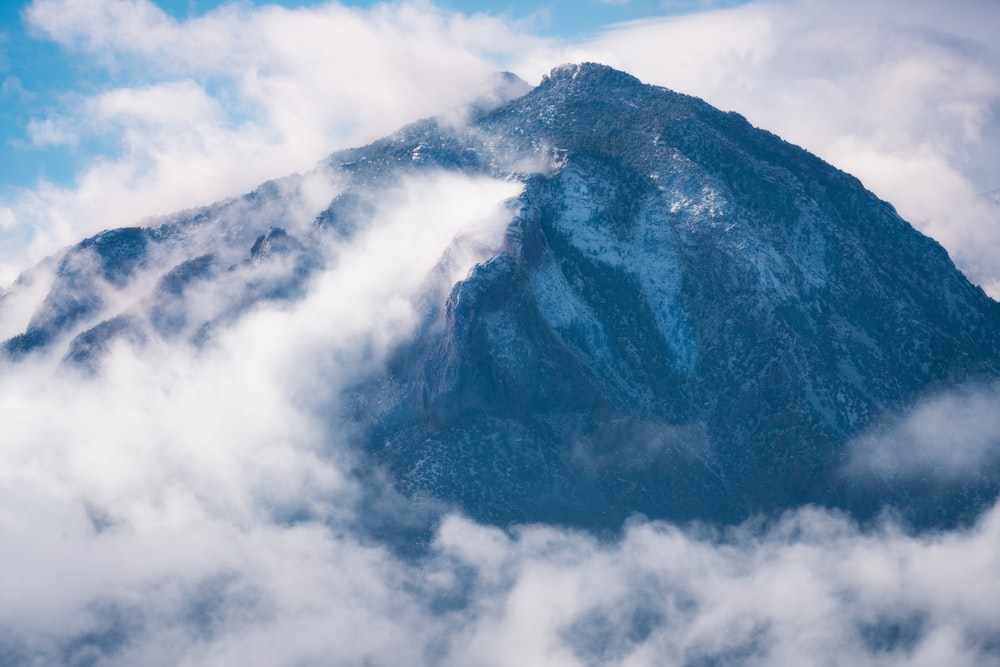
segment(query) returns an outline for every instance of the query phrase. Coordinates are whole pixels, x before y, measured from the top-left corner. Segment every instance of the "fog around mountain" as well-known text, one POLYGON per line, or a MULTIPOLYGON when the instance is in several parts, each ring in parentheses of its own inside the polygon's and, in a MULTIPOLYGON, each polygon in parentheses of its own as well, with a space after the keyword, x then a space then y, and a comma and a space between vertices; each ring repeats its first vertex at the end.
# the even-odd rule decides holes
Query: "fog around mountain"
MULTIPOLYGON (((860 522, 841 510, 808 505, 733 523, 669 523, 634 514, 615 531, 588 531, 538 523, 493 526, 432 497, 403 498, 389 477, 368 474, 342 391, 386 370, 395 349, 418 333, 429 303, 420 294, 447 296, 452 283, 497 251, 526 183, 440 169, 417 169, 369 201, 340 197, 347 183, 323 167, 313 174, 267 184, 245 197, 157 220, 147 235, 95 237, 70 264, 44 263, 2 303, 5 337, 27 332, 52 286, 67 278, 78 295, 98 294, 97 313, 163 313, 162 327, 133 338, 104 328, 89 356, 66 357, 90 313, 71 322, 51 340, 4 364, 0 380, 0 423, 4 424, 0 542, 7 568, 0 597, 0 644, 5 664, 595 664, 800 664, 824 655, 837 664, 988 664, 997 657, 998 508, 988 508, 960 526, 916 531, 891 511, 860 522), (336 226, 338 212, 361 210, 359 227, 336 226), (316 253, 323 268, 305 269, 293 259, 316 253), (219 260, 180 264, 176 273, 169 260, 215 255, 219 260), (333 221, 322 235, 308 235, 323 220, 333 221)), ((928 486, 972 480, 995 461, 998 433, 994 384, 932 390, 847 442, 844 473, 858 480, 898 476, 928 486)), ((565 166, 558 151, 503 165, 523 174, 565 166)), ((443 158, 428 147, 403 153, 410 163, 443 158)), ((351 164, 349 150, 329 166, 351 164)))
MULTIPOLYGON (((434 531, 427 553, 416 559, 397 554, 359 529, 356 502, 361 492, 352 480, 352 459, 327 416, 329 394, 359 371, 372 367, 415 319, 404 283, 378 284, 380 274, 365 271, 374 284, 336 273, 321 279, 312 296, 284 308, 265 308, 243 318, 199 354, 179 348, 112 349, 100 376, 54 370, 55 359, 39 359, 5 371, 0 382, 0 410, 4 426, 2 539, 5 574, 0 612, 5 664, 281 665, 369 662, 373 664, 635 664, 690 663, 795 664, 824 654, 852 664, 988 664, 996 654, 997 544, 1000 530, 996 508, 962 529, 912 535, 889 519, 862 528, 841 513, 808 507, 736 528, 680 527, 636 517, 614 539, 538 524, 502 530, 449 514, 434 531)), ((985 408, 962 423, 966 433, 996 434, 996 416, 988 394, 969 403, 985 408)), ((399 258, 395 247, 377 243, 350 250, 362 262, 394 267, 399 258)), ((916 413, 945 433, 951 417, 934 402, 916 413)), ((945 461, 955 449, 949 440, 922 445, 945 461)), ((392 513, 407 509, 388 494, 377 511, 392 513)))

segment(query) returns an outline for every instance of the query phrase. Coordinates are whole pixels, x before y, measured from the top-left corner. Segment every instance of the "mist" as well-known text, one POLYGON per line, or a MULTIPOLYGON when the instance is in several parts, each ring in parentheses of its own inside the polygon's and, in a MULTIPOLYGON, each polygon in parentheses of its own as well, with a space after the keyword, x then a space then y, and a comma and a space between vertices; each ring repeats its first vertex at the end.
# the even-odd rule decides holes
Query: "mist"
MULTIPOLYGON (((1000 652, 995 602, 1000 591, 1000 508, 992 508, 971 525, 947 532, 915 534, 888 518, 863 527, 836 511, 809 507, 731 527, 668 524, 633 516, 616 535, 601 537, 552 525, 499 527, 478 524, 448 506, 425 509, 428 538, 424 547, 402 551, 368 531, 380 511, 397 512, 388 486, 382 504, 368 502, 380 480, 361 475, 349 425, 341 419, 340 390, 383 369, 389 351, 412 334, 418 321, 417 298, 432 273, 452 281, 498 248, 520 185, 511 182, 429 173, 402 180, 350 234, 323 247, 326 263, 300 300, 263 302, 221 326, 204 346, 153 338, 141 346, 124 341, 111 348, 96 374, 65 366, 57 351, 5 367, 0 379, 0 423, 5 424, 0 463, 0 651, 12 665, 270 665, 347 664, 505 665, 802 664, 821 654, 849 664, 986 664, 1000 652)), ((993 395, 942 396, 902 418, 894 433, 949 415, 991 439, 993 395)))

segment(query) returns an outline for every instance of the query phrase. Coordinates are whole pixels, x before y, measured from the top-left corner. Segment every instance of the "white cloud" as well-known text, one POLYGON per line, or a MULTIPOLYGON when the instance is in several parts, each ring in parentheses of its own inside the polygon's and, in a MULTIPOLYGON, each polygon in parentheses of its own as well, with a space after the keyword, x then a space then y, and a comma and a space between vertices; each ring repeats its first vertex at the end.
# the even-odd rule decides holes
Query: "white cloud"
MULTIPOLYGON (((856 665, 988 664, 999 652, 995 601, 1000 593, 1000 508, 991 509, 972 527, 914 536, 888 522, 863 529, 837 513, 808 507, 736 528, 680 527, 635 518, 614 540, 548 526, 524 526, 502 531, 453 514, 442 517, 425 554, 399 555, 357 528, 370 519, 356 503, 359 489, 346 433, 335 417, 337 389, 382 364, 386 351, 418 321, 411 300, 423 277, 467 225, 493 230, 485 244, 498 244, 506 214, 500 204, 519 190, 517 184, 429 173, 386 192, 370 222, 351 240, 329 246, 329 267, 301 302, 259 307, 219 333, 204 350, 154 343, 142 350, 115 348, 100 375, 82 377, 54 367, 54 359, 33 358, 0 373, 0 421, 5 425, 0 457, 0 581, 0 648, 13 664, 175 665, 423 664, 430 665, 649 665, 723 662, 753 665, 799 665, 821 656, 856 665)), ((914 412, 913 433, 957 432, 961 443, 993 424, 995 395, 937 401, 914 412)))
POLYGON ((437 546, 467 562, 477 562, 486 582, 497 572, 507 572, 501 584, 485 584, 477 618, 455 663, 475 662, 484 655, 497 655, 496 664, 671 664, 708 663, 792 665, 827 657, 837 664, 920 664, 938 659, 976 665, 987 659, 976 644, 997 630, 989 608, 997 582, 989 554, 998 540, 995 512, 976 529, 931 539, 908 537, 888 527, 865 534, 836 515, 809 509, 790 514, 764 532, 737 530, 719 539, 655 523, 634 523, 619 542, 604 545, 588 537, 540 527, 527 527, 508 540, 498 540, 492 531, 455 519, 444 522, 437 546), (468 543, 488 544, 494 560, 503 553, 501 562, 475 560, 468 543), (973 592, 975 576, 985 576, 986 590, 973 592))
MULTIPOLYGON (((996 657, 998 579, 994 556, 1000 544, 1000 522, 996 509, 973 528, 927 537, 910 537, 889 525, 863 532, 842 517, 818 510, 799 510, 764 530, 743 527, 721 535, 637 521, 615 542, 545 526, 527 526, 508 533, 455 516, 446 517, 426 558, 406 559, 356 537, 337 518, 288 524, 253 515, 238 523, 183 493, 186 477, 173 478, 170 491, 97 534, 80 500, 21 488, 4 485, 4 558, 20 575, 5 582, 0 608, 8 655, 25 652, 25 663, 75 664, 89 637, 94 664, 284 665, 322 663, 489 665, 684 664, 717 661, 753 665, 797 665, 821 657, 856 665, 987 664, 996 657)), ((297 498, 315 500, 316 483, 298 489, 286 470, 255 460, 250 467, 268 468, 297 498)), ((327 460, 295 462, 328 469, 327 460)), ((213 463, 207 451, 194 456, 213 463)))
POLYGON ((80 93, 52 115, 32 120, 32 137, 37 145, 77 144, 96 137, 116 144, 118 153, 100 156, 82 170, 71 187, 42 183, 5 201, 17 231, 0 241, 0 283, 9 283, 20 271, 61 247, 102 229, 131 224, 142 218, 206 203, 248 190, 265 180, 308 169, 333 150, 377 139, 416 119, 451 110, 487 91, 490 75, 523 52, 535 50, 542 41, 498 18, 450 13, 421 1, 377 5, 368 11, 331 3, 291 10, 273 6, 226 5, 199 17, 178 22, 147 0, 35 0, 25 13, 35 32, 109 72, 117 85, 94 93, 80 93))
POLYGON ((30 121, 27 128, 31 145, 37 147, 68 145, 72 146, 78 144, 79 136, 65 119, 55 118, 47 118, 43 120, 34 119, 30 121))
MULTIPOLYGON (((5 367, 0 377, 0 420, 5 424, 0 459, 0 558, 16 577, 0 576, 0 651, 28 663, 75 664, 87 653, 111 648, 90 646, 106 623, 125 625, 126 645, 104 664, 278 664, 321 659, 332 650, 345 661, 361 661, 368 653, 403 660, 412 631, 399 629, 424 623, 414 603, 396 604, 403 584, 397 565, 380 546, 365 545, 349 533, 356 494, 344 433, 334 429, 337 390, 378 365, 392 344, 407 335, 418 319, 410 299, 445 250, 470 225, 478 230, 474 240, 496 248, 508 214, 501 204, 519 191, 520 184, 446 175, 424 175, 383 193, 371 223, 348 242, 328 248, 330 269, 317 278, 307 298, 291 306, 261 307, 218 334, 204 350, 152 341, 141 350, 114 348, 100 375, 82 377, 55 365, 60 353, 5 367), (129 624, 141 629, 142 639, 128 637, 129 624)), ((465 256, 464 272, 478 256, 471 250, 465 256)))
POLYGON ((881 478, 907 478, 920 477, 946 481, 956 478, 971 478, 1000 463, 1000 415, 995 408, 1000 402, 1000 387, 993 386, 973 390, 953 391, 927 399, 910 410, 906 415, 859 438, 851 444, 848 468, 853 474, 876 475, 881 478))
POLYGON ((9 75, 5 76, 0 86, 0 98, 16 101, 29 101, 38 96, 25 88, 22 82, 18 77, 9 75))

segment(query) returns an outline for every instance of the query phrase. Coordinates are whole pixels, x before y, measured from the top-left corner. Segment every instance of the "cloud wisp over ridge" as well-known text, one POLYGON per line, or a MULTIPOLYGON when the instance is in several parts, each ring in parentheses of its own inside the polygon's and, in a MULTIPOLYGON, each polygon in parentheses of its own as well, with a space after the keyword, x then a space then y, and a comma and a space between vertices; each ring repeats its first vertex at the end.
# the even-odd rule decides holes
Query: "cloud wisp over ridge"
MULTIPOLYGON (((5 366, 0 382, 0 414, 6 425, 0 479, 0 555, 18 576, 3 579, 0 644, 15 663, 168 664, 180 658, 221 665, 257 645, 259 664, 278 664, 287 659, 263 649, 278 636, 237 646, 227 631, 217 636, 214 627, 232 612, 243 621, 274 623, 285 645, 313 624, 331 620, 326 611, 311 619, 308 607, 381 595, 384 607, 356 627, 344 623, 323 633, 322 648, 348 643, 358 660, 386 649, 378 631, 362 642, 361 631, 378 617, 381 633, 394 626, 391 556, 351 532, 358 493, 345 434, 330 425, 338 390, 376 367, 392 344, 408 334, 418 319, 411 299, 446 249, 471 223, 473 245, 450 256, 475 262, 477 244, 497 245, 506 217, 502 203, 519 192, 516 183, 442 175, 421 177, 385 192, 373 215, 378 224, 357 231, 351 240, 326 248, 329 269, 315 278, 307 296, 290 306, 272 302, 217 330, 202 347, 155 340, 138 349, 125 344, 112 348, 98 373, 81 373, 58 362, 62 351, 5 366), (286 590, 281 580, 311 567, 332 589, 308 576, 286 590), (304 608, 285 608, 280 599, 289 594, 304 608), (370 576, 348 566, 357 556, 360 567, 380 571, 370 576)), ((395 646, 401 660, 406 645, 395 646)))
POLYGON ((330 3, 292 10, 271 6, 225 5, 202 16, 176 21, 147 0, 79 3, 37 0, 24 13, 35 32, 110 76, 110 82, 69 92, 68 101, 30 123, 29 136, 37 145, 72 144, 99 139, 111 148, 82 170, 70 187, 42 181, 37 188, 16 193, 0 205, 0 223, 6 232, 0 246, 0 283, 9 284, 20 270, 81 237, 144 218, 207 203, 249 190, 267 179, 310 169, 334 149, 371 141, 421 117, 452 111, 489 92, 495 83, 490 77, 518 52, 534 50, 541 40, 497 18, 447 12, 425 1, 382 4, 366 10, 330 3))

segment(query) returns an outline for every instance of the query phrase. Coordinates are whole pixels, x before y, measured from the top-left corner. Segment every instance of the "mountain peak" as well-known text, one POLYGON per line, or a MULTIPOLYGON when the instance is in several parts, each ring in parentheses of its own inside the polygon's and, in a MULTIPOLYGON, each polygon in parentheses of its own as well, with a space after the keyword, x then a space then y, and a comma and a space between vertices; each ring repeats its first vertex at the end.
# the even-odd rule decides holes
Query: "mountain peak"
POLYGON ((569 63, 554 67, 549 74, 543 77, 542 84, 567 81, 608 83, 613 82, 627 83, 633 85, 643 85, 639 79, 627 73, 603 64, 591 62, 569 63))
POLYGON ((574 64, 565 64, 555 68, 543 78, 537 90, 541 94, 556 92, 574 96, 582 94, 588 98, 594 97, 611 99, 624 95, 630 98, 646 86, 640 80, 629 74, 605 65, 591 62, 574 64))
MULTIPOLYGON (((502 523, 552 519, 589 525, 618 522, 634 511, 661 518, 737 520, 753 513, 815 500, 871 511, 892 496, 914 505, 906 488, 838 489, 836 475, 849 443, 889 412, 905 408, 930 390, 1000 376, 1000 307, 962 277, 940 246, 917 232, 856 180, 801 149, 692 97, 650 85, 605 65, 584 63, 557 67, 528 94, 482 108, 464 128, 427 119, 366 146, 335 154, 326 163, 344 186, 312 222, 297 219, 295 179, 175 220, 158 232, 138 229, 105 233, 64 253, 49 294, 23 332, 3 344, 11 360, 56 347, 90 364, 113 338, 202 342, 257 303, 299 298, 327 259, 321 252, 333 234, 346 243, 360 229, 379 224, 377 202, 389 187, 419 170, 520 180, 524 185, 500 248, 483 248, 483 261, 454 287, 424 293, 426 321, 395 352, 383 376, 352 390, 363 447, 405 493, 452 501, 476 518, 502 523), (124 311, 125 295, 142 297, 124 311)), ((513 76, 499 75, 497 102, 517 95, 525 85, 513 76)), ((999 487, 1000 470, 984 475, 981 487, 962 491, 986 498, 999 487)), ((922 510, 947 515, 947 504, 929 500, 922 510)))

